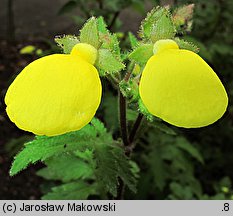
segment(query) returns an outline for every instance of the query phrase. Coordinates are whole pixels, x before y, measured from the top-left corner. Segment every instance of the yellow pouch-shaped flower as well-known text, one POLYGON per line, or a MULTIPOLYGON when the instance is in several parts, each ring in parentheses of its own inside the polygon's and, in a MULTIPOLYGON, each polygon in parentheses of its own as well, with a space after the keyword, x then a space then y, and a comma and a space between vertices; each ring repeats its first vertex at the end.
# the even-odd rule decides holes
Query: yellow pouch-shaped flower
POLYGON ((17 77, 11 85, 6 93, 5 102, 7 106, 6 110, 9 117, 19 128, 33 133, 39 135, 53 136, 80 129, 91 121, 100 103, 102 91, 101 83, 98 72, 93 65, 96 58, 97 50, 90 45, 81 43, 75 46, 70 54, 57 54, 51 55, 38 59, 27 66, 17 77))
POLYGON ((173 40, 160 40, 154 44, 154 55, 148 60, 141 77, 139 88, 140 96, 144 104, 150 113, 173 125, 186 128, 194 128, 206 126, 213 123, 222 117, 227 108, 228 100, 227 94, 221 82, 216 74, 206 62, 199 56, 193 52, 187 50, 179 49, 178 45, 173 40))

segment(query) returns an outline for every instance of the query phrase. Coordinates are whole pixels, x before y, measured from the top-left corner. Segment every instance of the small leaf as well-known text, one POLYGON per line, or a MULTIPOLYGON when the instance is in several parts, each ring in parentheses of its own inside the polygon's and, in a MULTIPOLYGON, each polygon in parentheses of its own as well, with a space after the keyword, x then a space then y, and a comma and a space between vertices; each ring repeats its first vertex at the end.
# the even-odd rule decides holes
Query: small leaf
POLYGON ((151 56, 153 56, 153 44, 141 44, 143 45, 139 45, 134 51, 129 54, 129 59, 132 60, 133 60, 140 65, 145 65, 151 56))
POLYGON ((138 40, 137 39, 130 31, 128 34, 130 42, 132 49, 135 49, 139 44, 138 40))
POLYGON ((98 49, 100 44, 98 32, 97 27, 97 22, 96 18, 93 17, 88 20, 80 31, 80 40, 82 43, 86 43, 91 45, 98 49))
POLYGON ((149 40, 151 36, 151 33, 153 26, 162 15, 163 14, 165 9, 161 7, 155 7, 157 8, 153 8, 147 15, 146 18, 142 21, 139 34, 143 39, 149 40))
POLYGON ((186 31, 190 31, 191 30, 193 14, 194 6, 194 4, 189 4, 177 8, 174 12, 172 17, 173 21, 173 22, 178 30, 182 32, 182 29, 186 31))
POLYGON ((102 16, 97 19, 97 26, 99 35, 99 39, 101 44, 101 48, 103 49, 107 49, 109 50, 120 59, 121 55, 119 44, 119 42, 116 34, 111 34, 107 28, 107 26, 102 16))
POLYGON ((70 35, 62 35, 64 36, 59 36, 55 37, 55 41, 58 45, 59 46, 63 49, 63 53, 68 54, 69 54, 74 46, 78 43, 79 43, 79 41, 77 37, 70 35))
POLYGON ((163 16, 159 17, 155 24, 153 26, 151 32, 151 39, 154 43, 159 40, 162 39, 170 39, 174 37, 175 35, 175 28, 171 19, 170 15, 168 11, 166 11, 161 15, 163 16))
POLYGON ((154 120, 154 116, 149 112, 144 104, 140 98, 138 101, 138 103, 139 111, 145 116, 148 121, 152 122, 154 120))
POLYGON ((192 51, 196 53, 200 52, 199 51, 199 48, 194 44, 191 42, 186 41, 182 39, 176 38, 175 37, 175 41, 178 45, 180 49, 184 49, 192 51))
POLYGON ((107 26, 105 22, 103 17, 101 16, 97 18, 97 27, 99 32, 106 34, 108 33, 107 26))
POLYGON ((106 49, 99 49, 98 54, 97 60, 96 63, 96 67, 101 71, 101 75, 103 76, 107 74, 113 74, 122 70, 123 68, 124 70, 125 65, 121 62, 112 54, 110 50, 106 49))
POLYGON ((90 195, 95 195, 96 193, 96 185, 94 184, 88 184, 84 182, 80 181, 76 182, 73 182, 65 184, 55 187, 52 188, 52 191, 42 197, 43 200, 83 200, 87 199, 90 195))

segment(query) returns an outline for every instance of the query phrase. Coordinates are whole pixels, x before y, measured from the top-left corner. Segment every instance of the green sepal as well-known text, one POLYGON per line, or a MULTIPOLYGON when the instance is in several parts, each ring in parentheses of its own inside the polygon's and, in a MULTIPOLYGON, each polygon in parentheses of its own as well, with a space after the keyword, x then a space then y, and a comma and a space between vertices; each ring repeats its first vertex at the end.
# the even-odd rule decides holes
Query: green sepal
POLYGON ((98 55, 95 66, 99 69, 100 76, 104 76, 108 74, 113 74, 118 72, 125 68, 125 65, 108 49, 99 49, 98 51, 98 55))
POLYGON ((148 13, 146 17, 142 22, 140 28, 139 36, 143 39, 145 40, 149 40, 150 38, 153 25, 155 24, 159 17, 161 17, 164 11, 164 9, 158 6, 159 7, 154 8, 148 13))
POLYGON ((172 21, 172 19, 170 13, 166 8, 158 7, 157 7, 147 14, 147 17, 142 21, 140 33, 139 34, 144 41, 152 41, 154 44, 157 40, 164 39, 170 39, 174 37, 176 32, 175 27, 172 21))
POLYGON ((135 36, 136 35, 134 35, 130 32, 129 31, 128 35, 131 46, 132 49, 135 49, 137 46, 138 48, 139 42, 135 36))
POLYGON ((93 46, 97 49, 99 48, 100 44, 98 31, 97 24, 97 19, 93 17, 91 17, 84 25, 82 29, 80 31, 80 42, 89 44, 93 46))
POLYGON ((73 35, 64 35, 62 36, 57 36, 55 37, 55 41, 58 45, 58 46, 62 48, 63 52, 63 53, 68 54, 69 54, 74 46, 78 43, 79 43, 79 41, 77 37, 73 35))
POLYGON ((186 41, 182 39, 176 38, 174 40, 178 45, 180 49, 184 49, 192 51, 196 53, 197 53, 199 52, 199 48, 194 44, 191 42, 186 41))
POLYGON ((141 66, 146 64, 150 57, 153 56, 153 44, 142 44, 140 45, 134 50, 130 53, 128 57, 129 59, 134 61, 138 64, 141 65, 141 66))
POLYGON ((164 39, 171 39, 175 37, 176 31, 170 15, 170 13, 168 10, 164 9, 164 11, 162 15, 161 15, 153 26, 151 32, 151 39, 153 43, 154 43, 159 40, 164 39))
POLYGON ((119 42, 116 34, 111 34, 107 28, 107 26, 102 16, 97 19, 97 26, 99 35, 99 39, 101 44, 100 48, 107 49, 109 49, 112 53, 120 58, 121 56, 120 48, 119 46, 119 42))

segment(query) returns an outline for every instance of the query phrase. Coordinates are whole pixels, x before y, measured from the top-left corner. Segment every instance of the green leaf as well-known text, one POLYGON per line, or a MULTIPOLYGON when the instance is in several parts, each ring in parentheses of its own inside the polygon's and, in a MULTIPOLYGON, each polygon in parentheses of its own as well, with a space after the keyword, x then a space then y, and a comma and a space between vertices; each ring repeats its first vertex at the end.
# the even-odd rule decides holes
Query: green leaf
POLYGON ((52 188, 52 191, 42 197, 43 200, 83 200, 87 199, 90 195, 95 195, 96 193, 96 185, 94 184, 88 184, 84 182, 80 181, 76 182, 73 182, 65 184, 55 187, 52 188))
POLYGON ((175 37, 175 41, 178 45, 180 49, 184 49, 192 51, 196 53, 200 52, 199 51, 199 48, 194 44, 191 42, 186 41, 182 39, 176 38, 175 37))
POLYGON ((164 39, 170 39, 174 37, 175 35, 175 28, 171 19, 170 14, 166 9, 160 18, 159 18, 153 26, 151 32, 151 39, 153 43, 154 43, 159 40, 164 39))
POLYGON ((52 156, 62 154, 60 153, 68 152, 76 150, 82 151, 91 146, 93 140, 97 141, 96 140, 96 136, 100 139, 107 140, 111 140, 111 135, 107 134, 102 123, 98 120, 94 118, 91 123, 93 125, 87 125, 80 130, 57 136, 51 137, 42 136, 38 136, 32 141, 25 144, 25 148, 16 156, 11 168, 10 173, 11 177, 20 171, 26 168, 29 164, 34 163, 40 160, 43 161, 52 156))
POLYGON ((86 43, 91 45, 98 49, 100 44, 98 32, 97 26, 97 22, 96 18, 92 17, 85 23, 85 25, 83 27, 80 31, 80 40, 82 43, 86 43))
POLYGON ((99 32, 105 34, 107 34, 108 33, 107 26, 105 22, 103 17, 101 16, 97 18, 97 27, 99 32))
POLYGON ((101 44, 101 48, 103 49, 107 49, 109 50, 116 56, 120 59, 121 55, 119 44, 119 42, 116 34, 111 34, 107 28, 107 26, 102 16, 97 19, 97 26, 99 35, 99 39, 101 44))
POLYGON ((98 54, 98 56, 96 62, 96 67, 100 70, 100 74, 103 76, 107 74, 113 74, 118 72, 124 69, 125 65, 113 55, 111 51, 107 49, 99 49, 98 54))
POLYGON ((152 11, 150 12, 142 23, 141 26, 140 36, 146 41, 152 41, 154 44, 157 40, 164 39, 169 39, 174 37, 175 35, 175 27, 173 23, 171 18, 170 13, 166 8, 158 7, 156 9, 152 9, 152 11))
POLYGON ((186 32, 191 30, 192 25, 192 21, 194 8, 194 4, 189 4, 177 8, 174 12, 172 17, 174 25, 177 27, 175 28, 179 30, 178 31, 182 32, 182 30, 186 31, 186 32))
POLYGON ((67 54, 69 54, 74 46, 78 43, 79 43, 79 41, 77 37, 72 35, 62 35, 64 36, 59 36, 55 37, 55 41, 58 45, 58 46, 62 48, 64 53, 67 54))
POLYGON ((48 180, 61 180, 64 182, 68 182, 72 180, 82 179, 93 176, 93 170, 89 164, 75 156, 75 155, 67 153, 61 155, 50 158, 45 161, 45 163, 47 167, 42 169, 37 172, 37 175, 43 177, 48 180))
POLYGON ((97 168, 96 171, 97 180, 102 183, 103 187, 104 185, 105 190, 109 192, 115 197, 117 196, 117 187, 119 183, 118 181, 118 177, 120 177, 123 181, 129 188, 131 190, 134 192, 136 191, 136 182, 137 184, 136 177, 137 177, 133 171, 132 166, 132 165, 128 159, 125 155, 123 148, 119 147, 115 144, 116 145, 95 145, 96 149, 95 154, 97 168))
POLYGON ((138 40, 137 39, 130 31, 128 34, 130 42, 132 49, 135 49, 139 44, 138 40))
POLYGON ((115 198, 117 195, 117 185, 118 187, 117 173, 118 171, 115 164, 116 162, 112 154, 111 149, 103 145, 98 145, 97 147, 96 145, 95 157, 97 158, 95 158, 97 166, 96 173, 97 179, 104 187, 106 191, 109 191, 115 198))
POLYGON ((140 65, 145 65, 151 56, 153 56, 153 44, 141 44, 143 45, 139 45, 134 51, 129 54, 129 59, 134 61, 140 65))
POLYGON ((36 137, 36 139, 30 142, 25 144, 25 148, 17 155, 16 156, 11 168, 10 173, 11 177, 12 176, 16 174, 20 171, 24 169, 28 166, 28 164, 32 163, 32 164, 40 160, 43 161, 48 158, 54 155, 56 155, 63 152, 74 150, 78 148, 83 148, 86 144, 86 142, 81 141, 78 141, 76 132, 72 132, 64 135, 53 137, 36 137))
POLYGON ((149 40, 151 36, 151 33, 153 26, 159 18, 160 17, 161 17, 164 12, 165 9, 161 7, 155 7, 157 8, 153 8, 147 15, 146 18, 142 21, 139 34, 143 39, 149 40))
POLYGON ((58 15, 62 15, 70 12, 75 8, 77 7, 77 1, 73 0, 71 0, 69 1, 62 6, 58 12, 58 15))
POLYGON ((115 159, 117 163, 118 171, 118 175, 128 187, 132 192, 136 193, 137 189, 136 190, 137 180, 136 178, 138 177, 137 173, 134 173, 134 168, 132 164, 129 159, 125 156, 125 152, 120 148, 114 148, 113 151, 115 159))
POLYGON ((176 146, 183 150, 187 152, 194 158, 201 163, 204 164, 204 162, 203 158, 197 148, 196 148, 184 138, 182 137, 178 137, 176 142, 176 146))

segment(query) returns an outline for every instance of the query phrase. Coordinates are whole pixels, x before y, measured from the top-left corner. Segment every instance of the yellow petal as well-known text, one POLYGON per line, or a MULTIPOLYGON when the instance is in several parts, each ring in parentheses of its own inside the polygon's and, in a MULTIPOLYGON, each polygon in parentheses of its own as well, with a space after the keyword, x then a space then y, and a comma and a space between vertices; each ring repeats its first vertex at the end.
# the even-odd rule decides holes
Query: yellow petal
POLYGON ((100 103, 102 88, 98 73, 95 67, 86 61, 73 55, 57 54, 44 57, 37 60, 28 65, 18 76, 11 85, 8 90, 5 98, 5 102, 7 106, 6 110, 9 117, 18 127, 24 130, 32 132, 38 135, 43 135, 52 136, 62 134, 68 132, 77 130, 88 124, 93 117, 100 103))
POLYGON ((221 118, 226 110, 228 102, 227 94, 221 82, 214 71, 211 68, 200 56, 190 51, 167 46, 168 48, 162 49, 149 59, 145 67, 140 81, 139 90, 142 101, 150 113, 173 125, 181 127, 190 128, 202 127, 211 124, 221 118))

